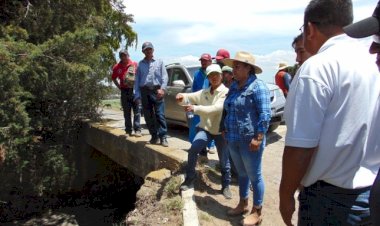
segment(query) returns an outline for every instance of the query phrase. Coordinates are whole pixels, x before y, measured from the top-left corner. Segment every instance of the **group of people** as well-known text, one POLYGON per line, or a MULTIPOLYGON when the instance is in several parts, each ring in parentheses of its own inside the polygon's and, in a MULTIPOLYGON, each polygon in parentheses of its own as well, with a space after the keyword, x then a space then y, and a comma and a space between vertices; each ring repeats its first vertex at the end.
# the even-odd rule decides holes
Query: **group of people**
MULTIPOLYGON (((265 82, 257 78, 257 74, 261 73, 262 69, 256 65, 254 56, 250 53, 243 51, 238 51, 234 58, 226 58, 220 59, 214 64, 210 63, 206 68, 204 73, 208 80, 209 85, 198 91, 190 93, 179 93, 176 98, 178 103, 184 106, 185 111, 191 111, 200 116, 200 121, 196 129, 197 131, 188 154, 188 161, 185 180, 181 186, 181 190, 186 190, 193 186, 196 175, 195 168, 198 155, 207 145, 209 141, 215 140, 221 167, 222 181, 222 193, 227 199, 232 197, 229 187, 231 179, 231 170, 230 157, 238 174, 239 192, 240 200, 236 207, 228 211, 228 215, 241 215, 248 212, 248 200, 251 183, 254 191, 252 211, 243 221, 243 225, 254 225, 262 222, 261 214, 264 192, 264 183, 261 171, 262 156, 265 145, 265 135, 268 128, 271 115, 270 104, 270 94, 265 82)), ((204 55, 210 60, 209 54, 203 54, 200 60, 204 60, 204 55)))
MULTIPOLYGON (((240 200, 236 207, 228 211, 228 215, 239 215, 249 212, 248 207, 249 192, 251 184, 254 192, 253 201, 254 205, 250 213, 242 222, 246 225, 260 223, 264 191, 264 183, 261 171, 261 162, 266 140, 265 135, 268 128, 271 114, 269 90, 263 81, 255 76, 263 71, 256 65, 254 56, 250 53, 242 51, 236 53, 235 58, 230 58, 229 52, 224 49, 219 49, 215 58, 216 63, 212 63, 213 58, 207 53, 200 55, 201 67, 194 76, 192 93, 179 93, 176 98, 179 104, 184 106, 184 111, 195 113, 189 125, 191 147, 188 151, 188 161, 186 169, 186 178, 181 186, 181 190, 186 190, 192 187, 196 176, 195 168, 197 163, 198 155, 214 142, 216 146, 221 168, 222 178, 222 194, 228 199, 232 198, 230 187, 232 162, 238 176, 240 200)), ((130 135, 135 131, 135 136, 141 136, 140 119, 140 112, 143 108, 145 118, 151 137, 150 143, 155 144, 159 141, 164 146, 168 146, 166 135, 167 129, 164 114, 164 105, 163 100, 167 83, 167 73, 162 61, 153 58, 153 45, 149 42, 145 42, 141 48, 146 57, 137 64, 129 59, 128 51, 122 50, 120 54, 120 62, 114 66, 112 78, 115 84, 121 91, 121 100, 124 112, 126 133, 130 135), (131 114, 132 108, 134 113, 134 121, 132 129, 131 114), (135 73, 134 77, 129 75, 135 73)))
POLYGON ((167 134, 167 125, 164 113, 165 109, 164 98, 168 80, 167 72, 164 64, 162 60, 153 57, 154 49, 152 42, 144 42, 142 46, 142 51, 145 56, 138 64, 130 59, 127 51, 123 50, 119 52, 120 62, 113 66, 112 79, 114 83, 121 91, 121 100, 125 122, 125 131, 130 137, 134 129, 134 135, 141 138, 141 132, 140 119, 141 111, 143 111, 144 116, 151 138, 149 142, 152 144, 160 144, 165 147, 168 147, 167 134), (132 129, 131 114, 132 109, 134 114, 133 127, 132 129))
MULTIPOLYGON (((296 53, 299 66, 295 75, 287 85, 287 98, 284 116, 287 129, 282 164, 282 173, 279 191, 280 202, 279 207, 281 215, 286 225, 292 225, 292 216, 295 211, 295 192, 299 191, 298 225, 380 225, 380 144, 376 132, 380 125, 380 1, 371 17, 353 24, 353 8, 351 0, 311 0, 305 10, 301 34, 294 39, 292 45, 296 53), (367 37, 373 35, 373 42, 369 50, 357 38, 367 37), (370 53, 377 54, 376 66, 370 53)), ((265 187, 262 172, 262 157, 266 141, 266 134, 271 116, 269 91, 264 82, 257 77, 262 71, 252 54, 244 51, 238 51, 234 58, 226 57, 216 57, 217 63, 212 64, 210 54, 202 54, 199 88, 191 93, 179 93, 176 98, 179 105, 184 105, 184 111, 199 115, 199 122, 194 124, 194 134, 189 152, 185 180, 181 186, 182 191, 192 187, 196 177, 195 167, 199 153, 206 148, 209 143, 214 139, 220 162, 222 177, 222 192, 227 199, 232 197, 229 187, 231 179, 231 163, 233 163, 238 175, 239 193, 239 202, 236 207, 228 210, 227 215, 241 215, 251 211, 243 220, 242 225, 256 225, 262 221, 262 210, 265 187), (251 185, 253 189, 253 201, 252 210, 248 209, 249 190, 251 185)), ((138 105, 141 98, 149 130, 152 136, 151 143, 156 143, 160 138, 161 144, 166 145, 166 123, 163 114, 164 107, 162 101, 167 81, 167 75, 162 61, 153 59, 153 47, 151 43, 144 43, 143 50, 145 57, 137 66, 136 77, 133 87, 116 84, 128 98, 130 87, 134 89, 133 103, 138 105)), ((126 123, 126 133, 131 132, 131 123, 126 123)), ((124 65, 135 65, 127 60, 124 65)), ((125 104, 127 110, 129 105, 125 104)))
MULTIPOLYGON (((296 75, 289 80, 286 94, 285 120, 287 128, 283 158, 283 169, 279 190, 281 215, 286 225, 292 225, 292 216, 295 210, 295 191, 299 191, 298 225, 380 225, 380 147, 376 131, 380 126, 380 1, 371 17, 352 25, 353 9, 351 0, 311 0, 306 9, 301 34, 295 38, 292 44, 297 56, 296 60, 299 65, 296 75), (366 37, 372 35, 374 40, 369 50, 359 41, 352 38, 366 37), (376 67, 370 54, 377 54, 376 67)), ((226 186, 225 173, 230 167, 227 162, 229 154, 237 170, 240 200, 236 207, 228 211, 228 215, 238 215, 249 212, 248 205, 249 187, 251 182, 253 189, 253 206, 249 215, 244 218, 243 225, 257 225, 263 220, 261 214, 264 192, 264 184, 261 172, 261 159, 265 144, 265 134, 270 118, 270 109, 268 97, 268 90, 263 82, 256 77, 261 71, 251 54, 239 51, 234 58, 222 60, 222 63, 233 68, 233 81, 226 92, 227 87, 222 84, 221 69, 214 65, 207 66, 206 73, 212 86, 192 94, 179 94, 177 99, 180 104, 187 99, 191 104, 185 107, 185 111, 193 111, 201 115, 201 127, 189 152, 189 162, 184 188, 195 180, 194 160, 201 149, 211 137, 221 139, 215 129, 218 128, 224 141, 226 157, 220 156, 222 167, 222 189, 226 186)), ((286 65, 279 65, 279 72, 284 69, 286 65)))

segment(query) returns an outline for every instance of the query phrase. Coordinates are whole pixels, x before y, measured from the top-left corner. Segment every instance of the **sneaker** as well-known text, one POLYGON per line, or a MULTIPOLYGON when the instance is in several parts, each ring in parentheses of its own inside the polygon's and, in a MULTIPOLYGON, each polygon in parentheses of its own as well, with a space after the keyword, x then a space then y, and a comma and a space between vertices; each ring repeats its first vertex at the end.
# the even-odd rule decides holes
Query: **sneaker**
POLYGON ((132 136, 132 132, 127 132, 126 130, 127 137, 131 137, 132 136))
POLYGON ((193 178, 186 178, 184 182, 181 184, 180 189, 181 191, 185 191, 190 189, 195 187, 194 186, 195 177, 193 178))
POLYGON ((138 131, 135 131, 135 136, 137 137, 141 137, 142 135, 141 131, 140 130, 136 130, 138 131))
POLYGON ((232 199, 232 194, 230 190, 229 186, 225 186, 227 187, 222 188, 222 192, 223 196, 227 199, 232 199))
POLYGON ((153 137, 153 135, 149 142, 151 144, 158 144, 159 142, 159 141, 158 137, 153 137))
POLYGON ((168 144, 168 142, 166 138, 166 137, 160 139, 160 144, 165 147, 166 147, 170 146, 168 144))
POLYGON ((217 153, 216 152, 216 147, 211 147, 208 151, 208 153, 213 154, 217 153))

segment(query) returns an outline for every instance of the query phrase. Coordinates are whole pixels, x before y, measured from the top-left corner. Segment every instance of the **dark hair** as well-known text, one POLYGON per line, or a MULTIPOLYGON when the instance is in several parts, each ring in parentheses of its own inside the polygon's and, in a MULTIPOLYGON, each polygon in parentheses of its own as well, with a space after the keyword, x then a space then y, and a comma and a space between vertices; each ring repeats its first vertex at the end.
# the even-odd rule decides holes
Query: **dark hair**
POLYGON ((303 33, 300 34, 294 38, 293 43, 292 41, 292 46, 295 50, 296 43, 302 40, 303 38, 303 33))
POLYGON ((304 15, 304 25, 306 26, 308 22, 315 24, 320 31, 320 32, 329 37, 333 35, 337 28, 340 29, 352 23, 353 19, 353 9, 351 0, 311 0, 306 9, 304 15))

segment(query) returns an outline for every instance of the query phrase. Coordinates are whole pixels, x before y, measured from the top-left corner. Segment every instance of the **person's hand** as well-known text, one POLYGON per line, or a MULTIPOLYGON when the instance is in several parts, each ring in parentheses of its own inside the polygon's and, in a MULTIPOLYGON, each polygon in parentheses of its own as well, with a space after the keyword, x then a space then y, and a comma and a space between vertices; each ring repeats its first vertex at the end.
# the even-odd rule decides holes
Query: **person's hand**
POLYGON ((176 96, 176 101, 178 102, 182 102, 184 98, 185 97, 181 94, 179 92, 176 96))
POLYGON ((190 105, 185 105, 184 108, 186 112, 189 112, 194 111, 194 106, 189 104, 190 105))
POLYGON ((264 140, 264 135, 263 133, 259 133, 255 135, 251 141, 249 145, 250 150, 254 152, 259 150, 262 143, 263 138, 264 140))
POLYGON ((286 197, 281 196, 281 193, 280 195, 280 205, 279 207, 282 218, 284 222, 287 226, 291 226, 293 225, 291 222, 293 213, 295 212, 295 201, 294 196, 286 197))
POLYGON ((157 99, 159 99, 163 98, 163 97, 165 93, 163 89, 158 89, 157 92, 157 99))
POLYGON ((259 150, 260 147, 262 142, 262 139, 257 138, 253 138, 250 143, 249 146, 250 150, 254 152, 259 150))

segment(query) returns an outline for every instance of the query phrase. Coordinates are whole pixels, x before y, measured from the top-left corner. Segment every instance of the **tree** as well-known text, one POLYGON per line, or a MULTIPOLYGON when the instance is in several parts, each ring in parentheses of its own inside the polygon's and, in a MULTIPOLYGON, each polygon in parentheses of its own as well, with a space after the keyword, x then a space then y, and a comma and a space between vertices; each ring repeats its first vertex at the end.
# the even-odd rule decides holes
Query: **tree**
POLYGON ((109 76, 110 67, 115 61, 113 52, 119 48, 122 40, 126 40, 126 45, 131 47, 137 40, 137 35, 128 24, 133 23, 133 16, 125 13, 125 7, 120 0, 96 0, 92 1, 78 0, 35 1, 29 0, 7 0, 0 3, 0 65, 0 89, 0 157, 5 156, 4 164, 0 168, 1 178, 7 178, 0 188, 3 192, 0 199, 7 200, 5 191, 9 191, 14 187, 22 187, 36 195, 63 191, 69 187, 71 177, 76 174, 73 169, 72 153, 80 120, 85 118, 92 119, 98 118, 98 108, 108 89, 101 82, 109 76))

